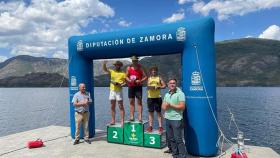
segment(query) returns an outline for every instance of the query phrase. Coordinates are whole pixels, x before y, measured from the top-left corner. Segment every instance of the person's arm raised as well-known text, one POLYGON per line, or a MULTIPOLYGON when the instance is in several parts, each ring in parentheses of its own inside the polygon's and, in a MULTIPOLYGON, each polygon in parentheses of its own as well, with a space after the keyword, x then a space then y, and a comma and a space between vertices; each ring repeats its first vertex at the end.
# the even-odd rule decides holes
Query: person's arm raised
POLYGON ((103 70, 108 73, 110 73, 110 72, 107 68, 106 63, 107 65, 107 61, 103 61, 103 70))

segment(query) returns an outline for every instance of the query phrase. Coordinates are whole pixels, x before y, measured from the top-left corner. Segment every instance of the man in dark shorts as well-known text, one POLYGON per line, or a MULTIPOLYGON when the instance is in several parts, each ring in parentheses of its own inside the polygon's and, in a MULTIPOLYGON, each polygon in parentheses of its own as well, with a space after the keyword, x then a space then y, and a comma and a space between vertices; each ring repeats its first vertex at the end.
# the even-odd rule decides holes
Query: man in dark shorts
POLYGON ((131 57, 132 63, 131 65, 127 67, 126 74, 126 78, 128 86, 128 94, 130 105, 130 121, 134 121, 135 102, 135 98, 136 96, 138 107, 138 121, 142 122, 142 85, 143 83, 147 78, 146 74, 142 67, 138 62, 138 57, 134 56, 131 57))
POLYGON ((148 79, 147 87, 148 93, 147 100, 149 115, 149 127, 145 130, 148 132, 152 132, 153 130, 154 112, 155 111, 157 112, 158 120, 159 125, 158 132, 161 133, 163 132, 162 121, 162 117, 161 110, 162 100, 160 90, 166 87, 166 84, 158 74, 158 70, 157 66, 154 66, 150 68, 150 75, 148 79))

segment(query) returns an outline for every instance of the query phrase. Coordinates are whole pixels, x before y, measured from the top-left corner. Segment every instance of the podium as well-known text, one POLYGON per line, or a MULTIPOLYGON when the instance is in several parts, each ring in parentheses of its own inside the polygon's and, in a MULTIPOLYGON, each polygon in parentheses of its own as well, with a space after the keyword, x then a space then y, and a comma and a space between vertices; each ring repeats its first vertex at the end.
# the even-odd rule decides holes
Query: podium
POLYGON ((143 146, 144 142, 143 140, 144 136, 143 132, 144 130, 144 125, 145 123, 138 122, 134 121, 133 122, 127 121, 124 124, 124 144, 131 145, 139 146, 143 146))
POLYGON ((107 128, 107 142, 113 143, 117 143, 122 144, 124 139, 123 138, 123 127, 121 127, 121 124, 117 124, 113 125, 108 125, 107 128))
POLYGON ((166 145, 166 131, 164 131, 161 133, 157 132, 159 131, 154 131, 152 132, 144 132, 144 145, 145 147, 158 148, 160 149, 165 147, 166 145))
POLYGON ((146 123, 148 122, 141 123, 143 122, 133 121, 125 121, 124 125, 122 128, 120 124, 110 125, 107 126, 107 142, 110 143, 115 143, 129 145, 154 148, 158 148, 160 149, 166 146, 166 136, 165 131, 162 133, 158 133, 157 131, 149 132, 144 132, 146 123))

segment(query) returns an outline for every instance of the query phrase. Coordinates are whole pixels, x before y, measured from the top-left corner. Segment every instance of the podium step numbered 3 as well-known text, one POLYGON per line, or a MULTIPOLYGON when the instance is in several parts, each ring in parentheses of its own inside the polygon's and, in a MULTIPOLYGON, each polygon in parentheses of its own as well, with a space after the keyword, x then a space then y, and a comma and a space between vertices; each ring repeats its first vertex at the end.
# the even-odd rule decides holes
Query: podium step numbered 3
POLYGON ((165 147, 166 145, 166 137, 165 130, 163 133, 159 133, 156 131, 152 131, 154 132, 144 132, 144 145, 145 147, 160 148, 160 149, 165 147))
POLYGON ((126 121, 124 124, 124 128, 123 126, 122 128, 120 124, 112 125, 108 125, 107 128, 107 142, 112 143, 127 144, 125 145, 141 146, 155 148, 162 148, 166 146, 166 136, 165 131, 162 133, 158 133, 157 131, 149 132, 144 132, 145 128, 144 128, 146 123, 147 125, 147 122, 144 123, 135 121, 134 122, 126 121))

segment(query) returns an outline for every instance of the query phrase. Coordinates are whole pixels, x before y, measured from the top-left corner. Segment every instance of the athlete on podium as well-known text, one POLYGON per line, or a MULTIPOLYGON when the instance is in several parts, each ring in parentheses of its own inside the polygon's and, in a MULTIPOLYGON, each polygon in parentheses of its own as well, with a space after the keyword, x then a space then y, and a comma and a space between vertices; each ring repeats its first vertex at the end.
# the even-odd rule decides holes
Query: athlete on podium
POLYGON ((130 105, 130 121, 134 121, 135 102, 135 97, 137 98, 138 110, 138 121, 141 122, 142 122, 142 109, 143 111, 142 104, 142 85, 143 83, 147 78, 146 74, 142 67, 138 62, 138 57, 134 56, 131 57, 132 63, 130 66, 129 65, 126 71, 126 80, 128 84, 128 94, 130 105))
POLYGON ((123 98, 122 87, 126 84, 125 81, 126 74, 121 70, 121 68, 123 65, 123 63, 119 61, 117 61, 113 64, 115 67, 115 69, 108 69, 106 65, 108 61, 104 61, 103 64, 103 70, 109 74, 110 76, 110 92, 109 99, 111 103, 111 108, 112 120, 110 124, 110 125, 114 125, 116 122, 115 116, 116 114, 116 103, 117 101, 119 106, 121 117, 121 125, 122 127, 124 123, 125 109, 124 111, 123 98))
POLYGON ((149 114, 149 127, 145 130, 148 132, 152 132, 153 130, 154 112, 155 110, 157 113, 158 123, 159 125, 158 132, 161 133, 163 132, 162 121, 162 117, 161 110, 162 100, 160 90, 165 88, 166 86, 165 82, 163 80, 158 74, 158 67, 156 66, 152 66, 149 70, 150 74, 148 78, 147 87, 148 96, 147 97, 147 102, 149 114))

